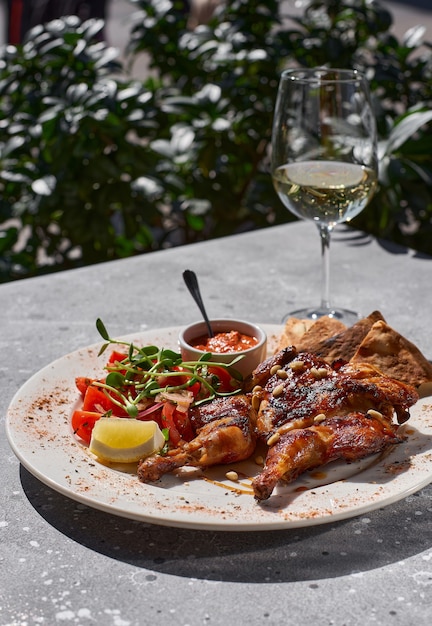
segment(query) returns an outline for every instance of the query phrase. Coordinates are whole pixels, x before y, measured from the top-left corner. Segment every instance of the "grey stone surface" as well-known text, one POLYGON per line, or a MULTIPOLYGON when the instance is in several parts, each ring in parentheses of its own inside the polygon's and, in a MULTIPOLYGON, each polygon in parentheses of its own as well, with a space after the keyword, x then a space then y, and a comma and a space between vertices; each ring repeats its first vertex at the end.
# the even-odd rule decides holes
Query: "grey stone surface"
MULTIPOLYGON (((94 319, 102 317, 113 334, 125 334, 142 329, 179 325, 199 319, 199 313, 180 277, 184 268, 195 269, 211 316, 241 317, 264 323, 278 323, 290 307, 317 301, 320 283, 318 234, 312 224, 295 224, 0 286, 0 409, 1 504, 0 509, 0 624, 10 626, 67 624, 117 626, 184 626, 246 624, 251 626, 322 625, 346 626, 380 624, 429 626, 432 614, 432 490, 429 486, 395 504, 349 520, 308 528, 278 531, 232 533, 170 528, 132 521, 94 510, 58 494, 20 466, 5 438, 6 408, 17 390, 34 372, 70 351, 98 341, 94 319)), ((417 343, 428 357, 432 357, 431 314, 432 259, 341 227, 334 237, 332 249, 333 292, 335 303, 358 309, 363 315, 379 308, 392 326, 417 343)))

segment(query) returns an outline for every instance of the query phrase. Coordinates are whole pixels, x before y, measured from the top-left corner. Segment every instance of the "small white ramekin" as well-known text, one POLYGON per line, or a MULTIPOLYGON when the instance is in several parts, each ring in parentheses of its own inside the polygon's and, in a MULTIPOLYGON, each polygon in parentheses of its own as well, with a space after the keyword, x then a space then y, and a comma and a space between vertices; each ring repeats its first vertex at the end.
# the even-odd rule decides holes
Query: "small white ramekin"
MULTIPOLYGON (((216 319, 210 321, 212 329, 215 334, 222 332, 237 331, 243 334, 255 337, 257 341, 256 345, 246 350, 233 352, 213 353, 211 360, 217 362, 228 364, 235 358, 242 354, 242 358, 233 366, 245 377, 251 373, 267 356, 267 336, 263 329, 256 325, 242 320, 232 319, 216 319)), ((180 332, 179 337, 180 352, 184 361, 196 361, 206 352, 193 347, 190 342, 207 335, 207 328, 205 322, 201 321, 187 326, 180 332)))

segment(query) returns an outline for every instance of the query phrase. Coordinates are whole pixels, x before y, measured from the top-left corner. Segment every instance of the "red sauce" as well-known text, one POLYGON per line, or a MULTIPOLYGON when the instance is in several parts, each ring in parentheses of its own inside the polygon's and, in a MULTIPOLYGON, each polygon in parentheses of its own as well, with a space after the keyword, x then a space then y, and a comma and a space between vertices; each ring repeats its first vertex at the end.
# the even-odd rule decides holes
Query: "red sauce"
POLYGON ((243 334, 237 331, 216 333, 214 337, 210 338, 206 335, 200 337, 190 342, 194 348, 202 351, 216 353, 239 352, 249 349, 255 346, 258 342, 258 338, 243 334))

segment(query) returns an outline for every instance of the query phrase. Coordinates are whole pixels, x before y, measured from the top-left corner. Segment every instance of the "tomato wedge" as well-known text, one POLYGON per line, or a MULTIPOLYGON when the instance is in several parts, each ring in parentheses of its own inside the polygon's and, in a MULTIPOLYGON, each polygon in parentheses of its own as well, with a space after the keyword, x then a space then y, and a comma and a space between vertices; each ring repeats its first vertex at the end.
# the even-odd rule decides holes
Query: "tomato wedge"
POLYGON ((187 390, 191 392, 192 393, 194 398, 196 398, 200 392, 201 390, 201 383, 198 381, 187 387, 187 390))
POLYGON ((103 413, 80 410, 75 410, 72 416, 71 424, 74 434, 88 444, 90 443, 91 435, 95 422, 102 417, 103 413))
MULTIPOLYGON (((110 370, 110 366, 112 366, 116 369, 117 369, 119 362, 120 364, 123 360, 128 358, 127 354, 116 351, 112 351, 106 365, 107 365, 107 369, 110 370)), ((125 374, 126 370, 124 369, 122 370, 118 370, 120 373, 125 374)))
POLYGON ((89 385, 85 393, 82 410, 86 411, 106 413, 104 412, 112 411, 113 415, 120 417, 128 417, 127 411, 116 404, 99 388, 93 385, 89 385))
POLYGON ((108 360, 108 364, 114 363, 117 362, 121 362, 128 357, 128 355, 115 350, 111 352, 111 353, 108 360))
POLYGON ((208 371, 212 376, 216 376, 219 380, 218 391, 223 392, 228 392, 233 391, 232 381, 232 377, 228 370, 222 367, 218 366, 208 366, 208 371))
POLYGON ((176 410, 176 406, 170 402, 165 402, 162 409, 161 418, 161 422, 162 428, 167 428, 169 432, 169 437, 170 441, 173 446, 177 446, 181 439, 181 436, 174 419, 174 415, 176 410))
POLYGON ((89 378, 87 377, 81 376, 75 378, 75 383, 77 388, 83 397, 84 397, 88 387, 94 382, 94 379, 89 378))
POLYGON ((195 435, 187 412, 181 411, 175 408, 174 417, 174 421, 182 439, 186 441, 191 441, 195 435))
MULTIPOLYGON (((162 373, 158 378, 158 383, 160 387, 167 387, 185 385, 188 381, 188 375, 171 375, 168 373, 162 373)), ((184 371, 181 367, 173 366, 170 370, 181 373, 183 371, 184 371)))

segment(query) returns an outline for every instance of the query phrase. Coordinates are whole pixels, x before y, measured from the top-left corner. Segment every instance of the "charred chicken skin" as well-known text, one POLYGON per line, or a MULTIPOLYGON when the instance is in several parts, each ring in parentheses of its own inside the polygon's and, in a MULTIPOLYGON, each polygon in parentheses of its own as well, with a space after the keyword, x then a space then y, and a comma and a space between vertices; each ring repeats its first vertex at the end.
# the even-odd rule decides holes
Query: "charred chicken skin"
POLYGON ((311 353, 299 353, 292 347, 281 351, 263 363, 255 370, 249 383, 252 394, 252 405, 258 410, 257 421, 257 437, 267 442, 269 447, 264 469, 252 482, 256 500, 268 499, 279 481, 291 482, 303 472, 337 459, 353 461, 383 450, 389 445, 401 442, 402 438, 398 434, 398 425, 393 423, 394 413, 400 425, 409 418, 409 408, 419 399, 416 390, 410 386, 387 377, 372 366, 362 364, 352 365, 348 363, 331 366, 311 353))
POLYGON ((243 460, 249 457, 255 449, 256 439, 254 427, 256 422, 256 413, 251 405, 250 399, 244 395, 223 398, 217 398, 206 404, 197 406, 191 409, 190 418, 197 436, 190 442, 183 442, 177 448, 170 450, 165 456, 153 455, 140 462, 138 468, 138 476, 142 482, 155 482, 165 474, 183 466, 204 467, 221 464, 231 463, 243 460))

